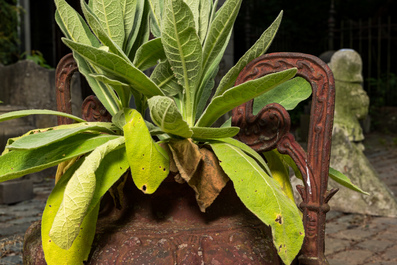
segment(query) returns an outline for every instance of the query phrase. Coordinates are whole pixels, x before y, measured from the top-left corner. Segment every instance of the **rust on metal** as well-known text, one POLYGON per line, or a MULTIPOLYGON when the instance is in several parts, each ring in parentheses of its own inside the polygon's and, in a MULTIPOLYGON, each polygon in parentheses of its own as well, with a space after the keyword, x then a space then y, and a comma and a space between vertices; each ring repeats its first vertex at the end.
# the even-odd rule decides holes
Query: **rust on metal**
MULTIPOLYGON (((56 90, 57 110, 61 112, 72 114, 71 100, 70 87, 70 83, 73 75, 78 69, 77 64, 74 59, 72 53, 70 53, 63 57, 58 64, 56 70, 56 77, 55 82, 56 86, 56 90)), ((58 116, 58 125, 65 124, 69 124, 73 123, 73 120, 69 118, 63 117, 58 116)))
POLYGON ((324 246, 326 213, 329 209, 328 202, 337 190, 327 191, 329 164, 333 121, 335 92, 333 74, 325 63, 318 58, 310 55, 298 53, 274 53, 259 57, 247 65, 240 74, 236 82, 238 84, 272 73, 294 67, 298 69, 297 75, 302 77, 309 81, 312 87, 312 100, 310 124, 307 152, 298 144, 290 132, 290 116, 280 104, 274 104, 271 110, 266 106, 256 115, 252 114, 253 100, 233 109, 232 125, 240 126, 241 130, 236 138, 244 142, 258 152, 270 150, 276 147, 280 153, 290 155, 297 165, 303 177, 305 187, 297 186, 298 190, 304 201, 299 205, 303 212, 303 221, 306 233, 299 260, 302 265, 315 264, 319 265, 328 264, 324 254, 324 246))
POLYGON ((110 122, 112 118, 110 114, 96 96, 90 95, 83 101, 82 108, 82 118, 87 121, 92 122, 110 122))

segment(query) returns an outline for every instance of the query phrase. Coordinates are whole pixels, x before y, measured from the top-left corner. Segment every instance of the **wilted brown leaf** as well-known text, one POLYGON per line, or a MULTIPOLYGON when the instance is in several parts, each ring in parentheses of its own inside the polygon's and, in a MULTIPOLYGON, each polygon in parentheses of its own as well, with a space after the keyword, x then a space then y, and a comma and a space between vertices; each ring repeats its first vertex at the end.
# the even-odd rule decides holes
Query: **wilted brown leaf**
POLYGON ((170 151, 171 149, 173 159, 178 170, 182 178, 187 182, 192 178, 197 169, 202 157, 202 155, 197 145, 193 143, 191 139, 185 139, 181 140, 171 140, 169 143, 170 151))
POLYGON ((229 179, 220 166, 217 158, 213 152, 205 148, 199 149, 202 155, 202 159, 196 172, 193 176, 188 183, 196 192, 196 199, 201 211, 205 212, 206 208, 210 206, 219 194, 226 184, 229 179))

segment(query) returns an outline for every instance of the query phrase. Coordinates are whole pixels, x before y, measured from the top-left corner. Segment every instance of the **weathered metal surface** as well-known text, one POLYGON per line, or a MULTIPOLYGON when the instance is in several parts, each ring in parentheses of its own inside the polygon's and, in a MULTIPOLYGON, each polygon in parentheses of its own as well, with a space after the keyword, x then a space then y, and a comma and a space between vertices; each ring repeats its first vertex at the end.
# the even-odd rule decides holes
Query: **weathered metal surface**
POLYGON ((92 122, 110 122, 112 118, 110 114, 96 96, 90 95, 83 101, 82 108, 82 118, 87 121, 92 122))
POLYGON ((337 190, 327 191, 328 175, 331 143, 334 109, 334 101, 335 93, 333 76, 331 71, 326 64, 316 57, 299 53, 273 53, 261 57, 253 61, 244 68, 236 82, 238 84, 272 73, 294 67, 298 69, 297 76, 301 76, 311 83, 313 94, 307 152, 296 142, 293 135, 289 132, 290 124, 290 119, 288 114, 280 104, 272 104, 270 108, 266 106, 256 115, 251 114, 253 101, 248 102, 238 107, 233 110, 232 124, 242 128, 236 137, 259 152, 270 150, 276 147, 282 153, 290 155, 297 165, 304 179, 304 187, 297 186, 303 200, 299 207, 303 210, 303 221, 306 233, 305 238, 299 259, 300 264, 328 264, 324 254, 324 245, 326 213, 330 210, 327 203, 337 190))
POLYGON ((238 198, 231 184, 227 185, 212 206, 208 208, 206 213, 201 213, 197 204, 194 191, 186 184, 179 184, 173 181, 165 181, 153 195, 145 195, 137 190, 129 177, 125 189, 124 208, 120 210, 115 209, 110 201, 109 209, 104 204, 98 223, 94 249, 88 264, 96 264, 100 262, 104 264, 261 264, 280 264, 276 250, 273 246, 271 234, 268 227, 247 210, 238 198))
MULTIPOLYGON (((56 86, 56 90, 57 110, 63 112, 67 113, 72 114, 71 96, 70 85, 73 74, 78 70, 77 64, 74 59, 72 53, 70 53, 63 57, 58 64, 56 70, 56 78, 55 82, 56 86)), ((73 123, 73 120, 69 118, 63 117, 58 116, 58 124, 69 124, 73 123)))

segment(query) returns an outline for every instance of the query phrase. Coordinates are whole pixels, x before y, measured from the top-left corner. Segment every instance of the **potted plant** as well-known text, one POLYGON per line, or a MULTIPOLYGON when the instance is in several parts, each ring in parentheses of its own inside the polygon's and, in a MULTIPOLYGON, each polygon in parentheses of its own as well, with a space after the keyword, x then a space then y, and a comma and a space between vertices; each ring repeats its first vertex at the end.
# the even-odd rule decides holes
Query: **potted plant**
POLYGON ((55 0, 57 8, 55 18, 64 35, 63 42, 71 48, 80 71, 86 78, 95 94, 112 117, 112 122, 88 122, 69 114, 46 110, 33 110, 8 113, 0 116, 0 121, 33 114, 51 114, 71 118, 76 123, 31 131, 21 137, 10 139, 0 159, 0 181, 6 181, 59 164, 55 186, 43 214, 41 235, 47 264, 58 263, 60 258, 76 264, 86 260, 90 252, 101 198, 119 178, 129 171, 137 188, 147 194, 153 194, 170 173, 178 174, 178 180, 187 182, 195 191, 199 207, 203 211, 211 205, 229 179, 233 182, 234 189, 247 208, 272 229, 273 241, 284 264, 290 264, 299 252, 305 235, 299 211, 294 201, 288 175, 278 173, 294 163, 274 151, 265 155, 270 165, 260 155, 244 144, 232 138, 240 129, 227 122, 220 128, 211 127, 218 118, 239 105, 256 97, 258 103, 266 98, 266 92, 279 90, 275 102, 287 102, 291 108, 311 93, 310 85, 301 78, 293 78, 297 70, 293 68, 234 86, 237 76, 247 63, 265 53, 277 31, 282 17, 282 12, 253 46, 222 79, 217 88, 213 89, 215 76, 230 37, 242 0, 229 0, 217 11, 217 1, 207 0, 194 1, 172 0, 113 0, 80 2, 85 20, 63 0, 55 0), (215 155, 206 157, 214 167, 214 174, 210 177, 195 170, 202 159, 204 149, 215 155), (283 88, 303 92, 304 97, 287 99, 283 94, 283 88), (221 183, 219 189, 211 189, 211 185, 197 185, 197 183, 221 183), (142 72, 151 67, 156 67, 149 77, 142 72), (149 108, 151 121, 144 120, 144 113, 149 108), (136 109, 129 108, 131 98, 135 101, 136 109), (212 91, 213 97, 207 105, 212 91), (151 33, 155 38, 149 39, 151 33))

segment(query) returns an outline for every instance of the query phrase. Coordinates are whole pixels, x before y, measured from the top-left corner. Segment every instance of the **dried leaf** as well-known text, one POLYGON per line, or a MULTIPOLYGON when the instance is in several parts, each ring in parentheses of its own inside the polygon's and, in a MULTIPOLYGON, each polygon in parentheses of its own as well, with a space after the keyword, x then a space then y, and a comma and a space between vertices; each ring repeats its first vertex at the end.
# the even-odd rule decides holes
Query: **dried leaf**
POLYGON ((219 161, 213 152, 207 149, 203 148, 199 150, 202 156, 202 160, 196 172, 189 182, 188 181, 189 186, 193 188, 196 193, 196 199, 201 211, 205 212, 206 208, 210 206, 216 198, 227 183, 229 179, 219 164, 219 161))
POLYGON ((188 183, 196 171, 199 164, 201 160, 202 156, 199 149, 197 145, 193 143, 191 139, 185 139, 181 140, 172 140, 169 142, 169 146, 172 153, 173 158, 180 174, 183 179, 188 183))

